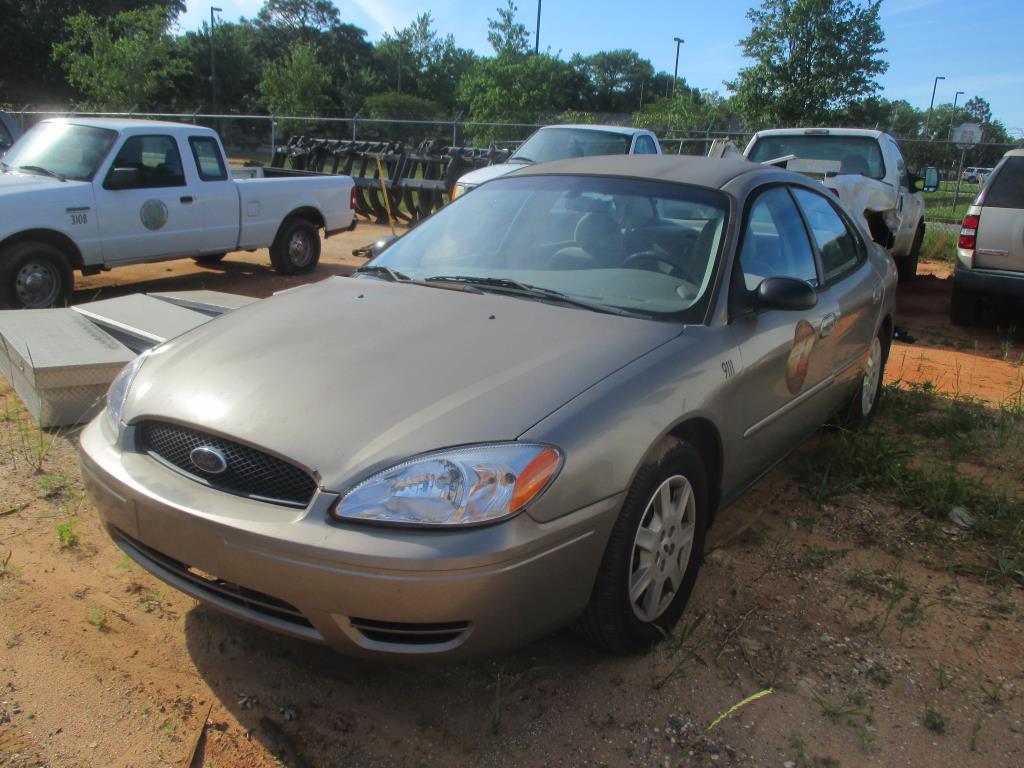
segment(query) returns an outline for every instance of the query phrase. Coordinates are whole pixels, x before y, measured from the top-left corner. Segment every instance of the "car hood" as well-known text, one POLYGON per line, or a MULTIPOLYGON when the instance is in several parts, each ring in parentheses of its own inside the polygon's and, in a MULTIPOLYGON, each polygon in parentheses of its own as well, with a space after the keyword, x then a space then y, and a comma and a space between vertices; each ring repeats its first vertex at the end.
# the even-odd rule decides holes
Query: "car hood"
POLYGON ((81 198, 83 191, 90 190, 90 185, 86 182, 70 180, 63 182, 55 178, 37 174, 14 172, 0 173, 0 199, 7 199, 13 202, 30 202, 38 198, 44 198, 49 202, 81 198))
POLYGON ((470 186, 476 186, 483 183, 508 174, 516 170, 526 167, 528 163, 505 163, 492 165, 473 171, 462 176, 458 179, 458 183, 464 184, 470 186))
POLYGON ((130 391, 123 415, 130 422, 146 418, 166 419, 197 427, 262 449, 299 464, 318 476, 324 488, 340 491, 356 477, 409 456, 437 448, 486 441, 512 440, 594 383, 680 333, 680 325, 600 313, 516 297, 335 277, 239 309, 156 348, 145 362, 130 391))

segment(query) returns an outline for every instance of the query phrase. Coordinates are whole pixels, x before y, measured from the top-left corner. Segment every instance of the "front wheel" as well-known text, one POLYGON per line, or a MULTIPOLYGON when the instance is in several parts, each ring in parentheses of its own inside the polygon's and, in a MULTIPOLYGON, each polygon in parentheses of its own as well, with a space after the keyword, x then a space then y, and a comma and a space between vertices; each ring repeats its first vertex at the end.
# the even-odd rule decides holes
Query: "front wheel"
POLYGON ((271 262, 278 272, 285 275, 296 275, 311 272, 318 263, 321 251, 321 245, 318 228, 307 219, 299 217, 285 219, 270 249, 271 262))
POLYGON ((645 650, 669 633, 683 611, 693 589, 702 560, 708 516, 707 474, 701 457, 690 444, 671 439, 639 471, 627 494, 602 560, 589 605, 575 627, 589 641, 612 651, 633 652, 645 650))
POLYGON ((30 241, 16 244, 5 250, 0 257, 0 307, 15 309, 39 309, 66 305, 72 296, 73 276, 71 267, 66 256, 58 248, 43 242, 30 241))

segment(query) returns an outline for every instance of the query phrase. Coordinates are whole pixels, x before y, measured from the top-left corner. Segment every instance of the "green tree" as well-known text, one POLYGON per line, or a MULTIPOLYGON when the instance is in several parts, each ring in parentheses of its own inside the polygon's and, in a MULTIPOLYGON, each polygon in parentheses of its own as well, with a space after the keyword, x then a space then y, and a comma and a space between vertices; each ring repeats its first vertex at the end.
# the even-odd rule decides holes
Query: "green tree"
POLYGON ((650 61, 640 57, 636 51, 624 49, 609 51, 604 51, 585 57, 578 55, 572 56, 571 63, 587 84, 586 92, 581 95, 581 100, 586 108, 592 111, 614 113, 633 112, 639 108, 641 88, 647 88, 647 99, 652 99, 654 95, 651 90, 655 73, 650 61))
MULTIPOLYGON (((327 101, 327 89, 330 83, 330 77, 326 67, 319 61, 317 48, 312 43, 294 42, 286 57, 263 64, 259 90, 267 107, 274 114, 301 116, 315 115, 327 101)), ((286 130, 295 128, 295 126, 286 126, 286 130)))
POLYGON ((752 23, 751 33, 740 42, 744 55, 755 63, 739 71, 737 79, 726 84, 735 93, 738 106, 749 127, 805 125, 827 122, 833 113, 846 107, 853 101, 873 95, 879 88, 876 77, 887 70, 888 64, 882 59, 884 35, 879 20, 880 0, 870 0, 865 4, 851 0, 764 0, 761 6, 748 11, 747 16, 752 23))
MULTIPOLYGON (((255 53, 255 28, 248 22, 234 23, 217 23, 213 38, 216 61, 218 110, 244 112, 260 110, 261 104, 258 88, 262 65, 255 53)), ((187 32, 177 39, 178 52, 189 64, 188 71, 178 78, 175 88, 175 106, 192 111, 201 105, 204 111, 211 107, 210 34, 208 23, 204 23, 199 30, 187 32)))
POLYGON ((175 77, 187 71, 188 65, 178 54, 174 39, 168 31, 174 15, 163 7, 156 6, 148 9, 122 12, 105 21, 84 11, 67 19, 67 40, 54 46, 53 57, 65 69, 69 83, 83 95, 82 107, 125 109, 158 106, 161 100, 170 97, 170 87, 175 77))
POLYGON ((515 19, 518 9, 513 0, 506 0, 506 7, 497 9, 498 19, 488 19, 488 40, 498 57, 524 55, 530 53, 529 35, 526 27, 515 19))

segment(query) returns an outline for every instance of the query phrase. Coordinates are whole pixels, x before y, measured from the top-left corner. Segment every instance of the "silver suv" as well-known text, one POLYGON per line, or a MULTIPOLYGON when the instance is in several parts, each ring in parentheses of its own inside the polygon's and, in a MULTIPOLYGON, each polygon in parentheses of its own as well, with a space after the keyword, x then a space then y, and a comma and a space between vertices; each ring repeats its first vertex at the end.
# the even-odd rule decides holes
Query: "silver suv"
POLYGON ((1024 300, 1024 148, 1007 152, 988 178, 964 218, 958 244, 951 308, 951 319, 954 324, 964 325, 978 322, 982 299, 996 297, 1024 300))

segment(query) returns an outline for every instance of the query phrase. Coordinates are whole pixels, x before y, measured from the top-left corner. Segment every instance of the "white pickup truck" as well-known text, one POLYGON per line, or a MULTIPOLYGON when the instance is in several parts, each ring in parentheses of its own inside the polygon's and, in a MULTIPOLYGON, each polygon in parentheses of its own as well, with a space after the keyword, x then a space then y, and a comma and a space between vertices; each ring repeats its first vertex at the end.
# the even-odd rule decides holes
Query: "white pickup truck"
POLYGON ((73 269, 89 274, 127 264, 190 257, 213 263, 229 252, 269 247, 272 264, 283 275, 310 272, 320 260, 320 228, 328 236, 355 227, 352 178, 345 176, 300 175, 293 178, 232 178, 219 137, 212 129, 185 124, 139 120, 67 119, 42 121, 25 134, 0 161, 0 308, 44 308, 69 302, 73 285, 73 269))
MULTIPOLYGON (((743 154, 753 161, 783 165, 788 169, 817 178, 837 195, 853 212, 862 214, 867 233, 890 252, 896 263, 901 283, 910 280, 916 275, 918 258, 925 230, 923 191, 931 191, 922 179, 909 172, 902 154, 895 140, 889 134, 876 130, 841 128, 786 128, 760 131, 753 136, 743 154)), ((935 175, 934 187, 939 183, 935 175)))

